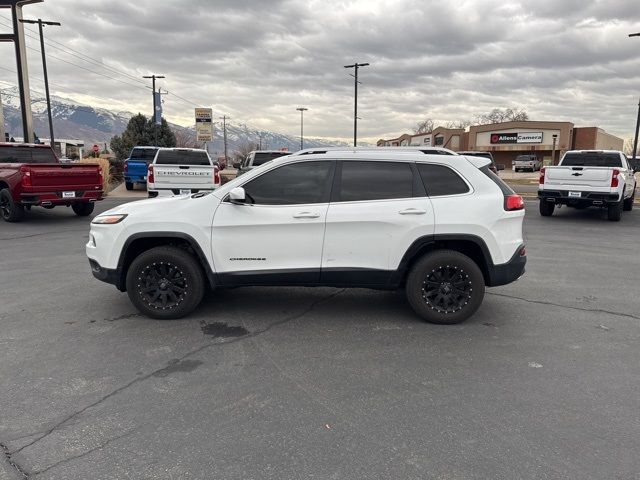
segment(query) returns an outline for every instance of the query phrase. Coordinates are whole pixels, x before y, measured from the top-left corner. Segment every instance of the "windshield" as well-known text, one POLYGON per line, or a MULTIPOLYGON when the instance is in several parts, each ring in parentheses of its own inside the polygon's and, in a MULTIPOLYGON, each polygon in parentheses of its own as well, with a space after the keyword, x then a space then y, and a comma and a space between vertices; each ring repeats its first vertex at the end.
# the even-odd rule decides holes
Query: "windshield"
POLYGON ((130 160, 144 160, 148 162, 153 160, 158 149, 152 148, 133 148, 130 155, 130 160))
POLYGON ((211 162, 205 150, 160 150, 155 164, 176 165, 210 166, 211 162))
POLYGON ((564 157, 561 164, 563 166, 580 166, 603 167, 621 167, 622 165, 621 159, 619 153, 591 152, 577 152, 573 153, 567 153, 564 157))
POLYGON ((7 147, 0 147, 0 163, 59 163, 54 153, 50 148, 38 147, 17 147, 9 146, 7 147))
POLYGON ((258 166, 263 164, 269 161, 282 156, 289 155, 289 152, 256 152, 254 158, 253 162, 253 166, 258 166))

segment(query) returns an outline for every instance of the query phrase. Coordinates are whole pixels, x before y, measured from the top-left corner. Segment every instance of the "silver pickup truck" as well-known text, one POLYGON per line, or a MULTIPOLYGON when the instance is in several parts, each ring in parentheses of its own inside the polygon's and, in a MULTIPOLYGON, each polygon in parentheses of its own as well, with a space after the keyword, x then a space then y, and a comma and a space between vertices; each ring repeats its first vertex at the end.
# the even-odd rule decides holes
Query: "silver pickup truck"
POLYGON ((199 149, 177 148, 160 148, 148 170, 147 181, 147 188, 149 197, 155 197, 161 195, 184 195, 217 189, 221 184, 218 164, 212 161, 206 150, 199 149))

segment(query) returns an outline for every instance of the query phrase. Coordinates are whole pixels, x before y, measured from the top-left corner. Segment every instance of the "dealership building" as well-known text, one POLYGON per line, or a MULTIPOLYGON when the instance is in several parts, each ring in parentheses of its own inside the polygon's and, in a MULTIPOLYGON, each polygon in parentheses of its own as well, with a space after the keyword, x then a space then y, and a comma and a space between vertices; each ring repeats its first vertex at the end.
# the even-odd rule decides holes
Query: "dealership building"
POLYGON ((505 164, 506 168, 510 168, 513 160, 520 154, 533 154, 546 164, 552 164, 554 151, 556 163, 567 150, 585 150, 589 149, 608 150, 622 150, 624 141, 620 138, 610 134, 597 127, 576 127, 570 122, 522 121, 500 123, 472 126, 467 129, 453 129, 438 127, 429 133, 411 135, 406 134, 394 139, 382 139, 377 142, 377 146, 435 146, 448 148, 455 151, 473 150, 478 151, 490 151, 497 163, 505 164))

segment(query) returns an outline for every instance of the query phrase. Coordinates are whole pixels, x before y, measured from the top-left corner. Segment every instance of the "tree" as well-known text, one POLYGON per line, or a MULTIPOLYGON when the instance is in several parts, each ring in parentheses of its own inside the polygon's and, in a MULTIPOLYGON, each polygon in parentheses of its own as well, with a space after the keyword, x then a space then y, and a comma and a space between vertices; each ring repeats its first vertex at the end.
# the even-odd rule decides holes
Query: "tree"
POLYGON ((515 109, 509 108, 503 110, 498 108, 495 108, 490 112, 476 116, 475 124, 500 123, 511 121, 526 121, 530 118, 525 110, 516 108, 515 109))
POLYGON ((257 145, 252 142, 245 142, 237 147, 235 151, 231 155, 234 163, 240 162, 244 160, 250 152, 257 149, 257 145))
POLYGON ((426 119, 422 121, 417 123, 417 125, 413 128, 415 134, 430 133, 432 133, 435 127, 435 123, 433 119, 429 118, 426 118, 426 119))
POLYGON ((163 117, 161 125, 156 125, 152 119, 147 119, 144 115, 139 113, 130 119, 124 132, 120 136, 116 135, 111 139, 110 146, 115 155, 117 160, 123 160, 127 158, 132 148, 138 145, 156 145, 156 130, 157 132, 157 146, 164 147, 176 147, 176 139, 175 135, 163 117))
POLYGON ((195 134, 191 131, 185 128, 184 129, 175 129, 173 130, 176 140, 176 147, 185 148, 203 148, 202 142, 197 141, 195 134))

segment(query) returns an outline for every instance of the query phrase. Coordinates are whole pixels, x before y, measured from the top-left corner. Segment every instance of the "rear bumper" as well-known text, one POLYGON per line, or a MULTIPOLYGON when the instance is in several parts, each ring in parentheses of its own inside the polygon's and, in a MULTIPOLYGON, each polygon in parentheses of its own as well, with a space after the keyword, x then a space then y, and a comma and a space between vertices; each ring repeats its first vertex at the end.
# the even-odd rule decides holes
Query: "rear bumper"
POLYGON ((142 175, 143 174, 137 175, 133 175, 127 174, 129 175, 125 175, 125 182, 134 183, 147 183, 146 176, 146 174, 142 175))
POLYGON ((41 206, 70 205, 78 203, 94 202, 102 200, 104 197, 102 190, 94 190, 88 191, 74 190, 75 197, 71 198, 63 198, 63 191, 35 192, 21 192, 19 200, 20 204, 27 206, 41 206))
POLYGON ((93 276, 97 279, 106 283, 116 286, 119 290, 124 291, 124 285, 122 285, 121 277, 121 273, 119 269, 108 269, 103 267, 96 261, 92 259, 88 259, 90 264, 93 276))
POLYGON ((488 270, 489 281, 486 285, 491 287, 505 285, 513 282, 517 280, 525 273, 526 255, 522 255, 526 246, 522 245, 517 248, 515 253, 511 259, 505 264, 493 265, 489 265, 488 270))
POLYGON ((574 196, 569 197, 569 191, 553 190, 538 190, 538 197, 541 201, 545 201, 557 204, 568 205, 592 205, 597 206, 606 205, 619 202, 620 200, 619 194, 615 193, 608 193, 581 191, 577 191, 580 195, 580 197, 574 196))

